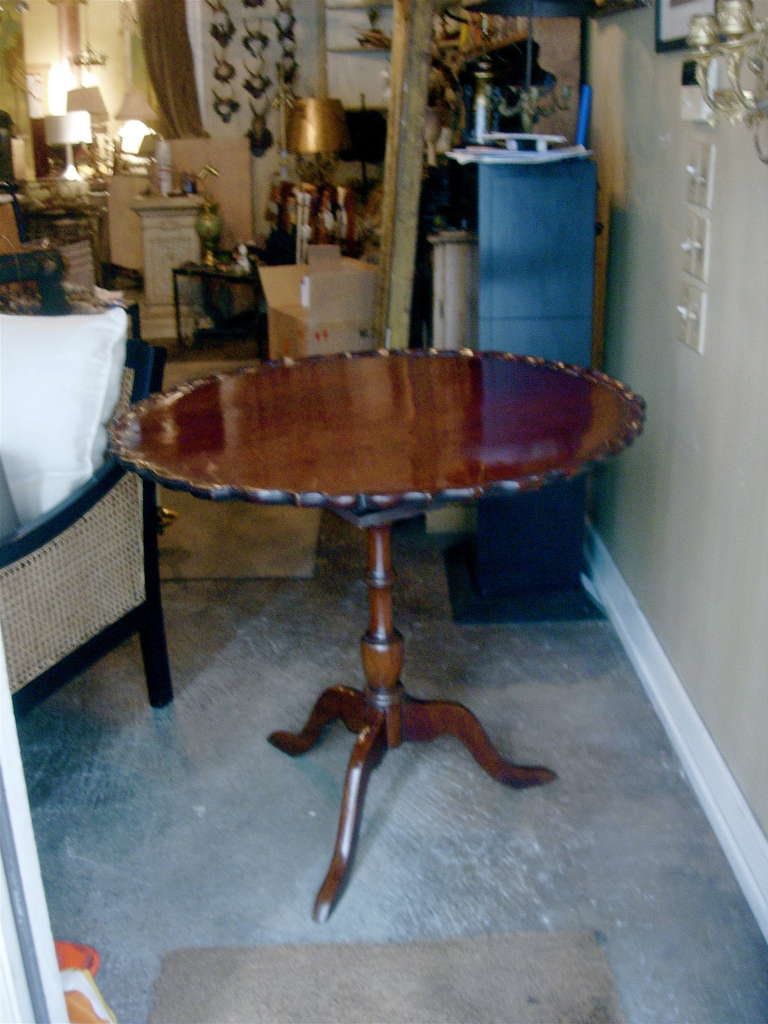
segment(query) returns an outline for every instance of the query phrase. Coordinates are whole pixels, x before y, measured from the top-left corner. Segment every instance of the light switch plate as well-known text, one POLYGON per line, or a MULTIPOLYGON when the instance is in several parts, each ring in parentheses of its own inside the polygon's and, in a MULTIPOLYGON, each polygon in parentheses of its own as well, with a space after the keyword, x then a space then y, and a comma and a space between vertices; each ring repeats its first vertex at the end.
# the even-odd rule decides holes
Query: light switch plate
POLYGON ((686 175, 686 198, 689 203, 707 209, 711 209, 713 197, 715 161, 715 144, 708 141, 696 138, 692 138, 689 143, 688 156, 685 167, 686 175))
POLYGON ((686 279, 681 279, 680 286, 680 299, 677 309, 679 316, 678 340, 701 354, 704 350, 706 319, 707 293, 702 287, 693 282, 686 279))
POLYGON ((681 245, 683 256, 683 270, 690 275, 703 283, 707 283, 708 277, 710 221, 698 208, 689 207, 686 212, 686 236, 681 245))

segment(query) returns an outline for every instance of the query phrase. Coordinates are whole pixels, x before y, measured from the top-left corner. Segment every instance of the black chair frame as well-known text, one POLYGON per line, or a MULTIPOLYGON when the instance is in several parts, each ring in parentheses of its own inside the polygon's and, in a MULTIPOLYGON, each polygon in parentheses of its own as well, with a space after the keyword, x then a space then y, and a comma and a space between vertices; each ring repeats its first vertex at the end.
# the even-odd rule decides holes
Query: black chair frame
MULTIPOLYGON (((154 707, 166 706, 173 698, 159 581, 156 491, 155 485, 148 481, 141 481, 145 596, 142 602, 25 685, 13 695, 14 709, 20 715, 90 666, 106 653, 135 633, 139 635, 150 705, 154 707)), ((84 515, 124 477, 126 471, 110 456, 89 481, 51 510, 0 542, 0 569, 28 555, 55 538, 84 515)), ((131 401, 136 401, 161 388, 166 349, 149 345, 137 337, 127 341, 126 366, 135 372, 131 401)))

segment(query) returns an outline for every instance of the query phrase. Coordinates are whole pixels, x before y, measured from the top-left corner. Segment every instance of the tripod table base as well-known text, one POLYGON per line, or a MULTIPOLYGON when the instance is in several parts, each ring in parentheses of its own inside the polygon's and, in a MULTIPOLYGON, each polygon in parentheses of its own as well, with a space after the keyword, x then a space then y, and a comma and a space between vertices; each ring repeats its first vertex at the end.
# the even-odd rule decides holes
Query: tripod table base
POLYGON ((354 854, 368 780, 372 771, 392 744, 388 742, 388 720, 396 707, 401 727, 401 739, 408 741, 429 741, 443 735, 450 735, 461 741, 483 770, 495 780, 517 789, 545 784, 556 779, 555 773, 544 767, 518 765, 504 759, 495 748, 475 715, 461 704, 442 700, 421 701, 404 694, 400 686, 399 702, 385 709, 375 706, 375 696, 346 686, 335 686, 325 690, 318 699, 303 729, 298 733, 279 731, 269 735, 269 742, 285 753, 295 756, 308 752, 319 740, 324 727, 339 718, 356 737, 346 774, 337 837, 331 862, 315 902, 313 916, 318 923, 327 920, 346 882, 354 854))

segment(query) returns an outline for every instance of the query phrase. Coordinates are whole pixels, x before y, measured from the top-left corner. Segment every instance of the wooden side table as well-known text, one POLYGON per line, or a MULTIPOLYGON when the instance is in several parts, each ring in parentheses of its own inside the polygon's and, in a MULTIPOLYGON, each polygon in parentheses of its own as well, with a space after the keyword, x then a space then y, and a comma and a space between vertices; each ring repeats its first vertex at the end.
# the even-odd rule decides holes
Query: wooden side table
MULTIPOLYGON (((254 306, 252 318, 252 332, 257 342, 259 359, 267 359, 269 355, 264 305, 264 297, 258 271, 243 273, 235 270, 218 268, 196 263, 188 263, 172 268, 172 284, 177 343, 184 345, 184 336, 181 313, 178 278, 199 279, 205 288, 212 283, 224 283, 249 286, 253 292, 254 306)), ((228 329, 228 322, 224 321, 216 325, 216 329, 226 334, 228 329)))
POLYGON ((275 747, 295 757, 314 747, 326 725, 339 718, 356 737, 347 771, 337 837, 331 862, 313 907, 316 921, 326 921, 350 873, 368 778, 385 753, 406 741, 428 741, 446 733, 457 738, 492 779, 518 789, 554 781, 556 773, 545 767, 520 765, 501 757, 472 711, 452 701, 421 701, 406 693, 399 679, 403 658, 403 638, 394 626, 392 600, 391 523, 439 503, 473 500, 482 494, 536 489, 580 473, 587 465, 620 452, 642 429, 644 402, 606 375, 533 358, 503 355, 421 351, 368 353, 271 362, 185 385, 138 404, 115 425, 112 449, 122 463, 149 478, 212 500, 231 499, 326 508, 367 531, 368 626, 360 642, 365 690, 340 685, 324 690, 299 732, 275 731, 268 738, 275 747))

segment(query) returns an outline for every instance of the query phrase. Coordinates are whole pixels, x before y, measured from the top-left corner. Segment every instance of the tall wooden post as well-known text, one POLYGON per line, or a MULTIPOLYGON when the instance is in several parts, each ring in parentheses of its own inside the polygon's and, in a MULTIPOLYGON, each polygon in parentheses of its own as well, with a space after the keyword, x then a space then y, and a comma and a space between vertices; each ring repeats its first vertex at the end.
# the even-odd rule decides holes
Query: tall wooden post
POLYGON ((328 94, 327 51, 326 0, 316 0, 316 52, 317 56, 316 89, 315 95, 319 98, 326 98, 328 94))
POLYGON ((394 20, 391 63, 391 98, 389 112, 382 209, 382 241, 376 312, 376 329, 381 342, 392 348, 405 348, 408 344, 424 145, 424 116, 426 107, 434 6, 432 0, 394 0, 394 20))

